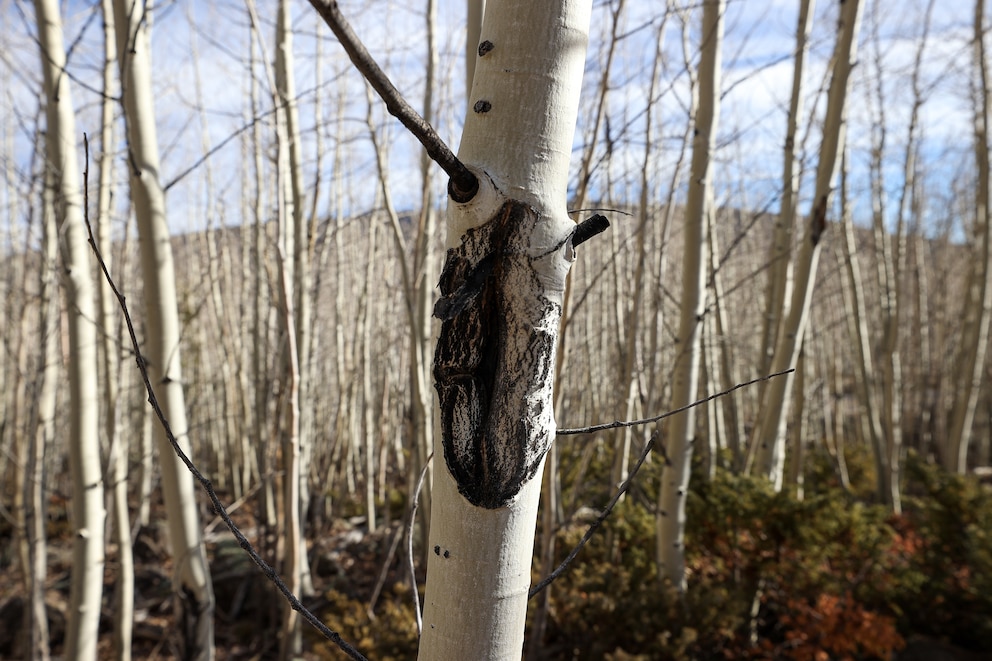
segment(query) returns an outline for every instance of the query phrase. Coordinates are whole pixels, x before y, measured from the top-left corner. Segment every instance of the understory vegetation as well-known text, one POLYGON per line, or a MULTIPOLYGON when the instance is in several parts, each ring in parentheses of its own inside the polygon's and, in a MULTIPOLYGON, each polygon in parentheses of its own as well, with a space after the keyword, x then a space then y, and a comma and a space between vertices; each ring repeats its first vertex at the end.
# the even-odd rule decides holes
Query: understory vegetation
MULTIPOLYGON (((690 588, 683 598, 657 580, 654 546, 656 492, 660 466, 646 466, 630 493, 551 590, 547 633, 533 659, 795 659, 889 659, 915 638, 936 639, 962 649, 982 651, 992 646, 992 493, 973 478, 959 477, 911 456, 908 462, 905 512, 899 516, 872 501, 869 456, 849 457, 851 472, 860 476, 850 492, 840 487, 825 456, 818 457, 808 481, 815 483, 815 496, 798 499, 795 492, 774 493, 766 481, 719 470, 711 482, 694 475, 687 532, 690 588)), ((408 585, 399 578, 372 622, 367 616, 368 597, 342 586, 327 593, 334 607, 323 619, 369 651, 370 659, 412 659, 417 647, 408 585)), ((587 522, 564 526, 557 535, 557 560, 562 560, 586 532, 587 522)))
MULTIPOLYGON (((793 490, 774 493, 767 481, 718 469, 712 479, 694 474, 688 503, 687 556, 690 588, 683 597, 658 581, 655 557, 655 505, 662 460, 657 454, 641 469, 628 493, 562 576, 551 585, 543 641, 528 640, 528 659, 890 659, 914 639, 941 641, 948 649, 982 651, 992 648, 992 491, 973 476, 957 476, 912 454, 907 460, 904 511, 899 517, 875 501, 870 453, 848 448, 849 490, 840 486, 833 459, 823 449, 810 456, 804 499, 793 490)), ((370 534, 361 516, 347 517, 348 508, 360 511, 360 503, 341 503, 341 516, 309 534, 316 595, 304 601, 323 621, 374 660, 385 661, 416 658, 417 638, 402 528, 406 505, 397 489, 381 509, 393 519, 370 534)), ((275 653, 282 601, 223 528, 208 527, 208 545, 217 603, 218 659, 272 658, 275 653)), ((136 658, 169 658, 176 633, 170 629, 169 563, 161 527, 142 528, 135 543, 137 598, 136 658)), ((67 604, 71 538, 64 512, 53 504, 49 528, 54 557, 47 596, 54 654, 58 653, 67 604)), ((0 601, 0 657, 16 659, 23 600, 14 588, 21 580, 8 544, 0 555, 0 594, 13 595, 0 601)), ((583 507, 556 533, 556 564, 562 561, 579 541, 599 511, 583 507)), ((591 503, 606 503, 612 495, 605 486, 608 462, 593 460, 588 477, 591 503)), ((339 659, 342 652, 309 629, 306 659, 339 659)), ((248 505, 235 511, 235 518, 265 550, 266 539, 248 505)), ((115 564, 111 548, 102 627, 109 628, 115 564)), ((537 597, 531 600, 529 632, 542 607, 537 597)), ((540 558, 535 557, 533 581, 543 579, 540 558)), ((9 524, 4 523, 0 538, 10 538, 9 524)))
MULTIPOLYGON (((654 512, 661 462, 645 466, 633 488, 560 579, 551 585, 547 632, 531 659, 889 659, 914 639, 934 639, 964 650, 985 651, 992 645, 992 492, 972 477, 957 476, 912 456, 908 461, 905 510, 899 517, 873 500, 870 456, 851 452, 852 490, 841 488, 825 452, 814 459, 807 483, 816 495, 799 499, 794 492, 774 493, 766 481, 719 470, 710 482, 696 474, 690 496, 687 537, 690 588, 683 598, 657 580, 654 512)), ((379 599, 374 620, 368 617, 369 586, 350 582, 345 570, 325 595, 324 621, 377 659, 409 659, 416 655, 416 633, 409 586, 401 574, 402 558, 396 555, 390 585, 379 599)), ((588 520, 563 526, 557 536, 557 561, 562 561, 587 530, 588 520)), ((356 544, 357 556, 374 550, 380 563, 389 546, 390 536, 381 534, 379 548, 356 544)), ((322 658, 339 658, 339 653, 326 647, 322 658)), ((605 503, 611 495, 603 491, 597 501, 605 503)), ((366 581, 378 571, 364 572, 366 581)), ((535 569, 534 582, 544 578, 535 569)))

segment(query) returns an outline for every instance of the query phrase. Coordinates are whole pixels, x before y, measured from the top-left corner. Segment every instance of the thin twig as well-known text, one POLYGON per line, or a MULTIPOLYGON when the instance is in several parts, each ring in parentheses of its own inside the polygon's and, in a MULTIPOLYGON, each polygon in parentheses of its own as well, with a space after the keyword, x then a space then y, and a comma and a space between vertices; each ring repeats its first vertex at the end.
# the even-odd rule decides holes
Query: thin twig
MULTIPOLYGON (((529 590, 528 598, 532 598, 560 576, 611 513, 621 497, 628 489, 636 475, 654 446, 657 436, 656 431, 648 441, 631 472, 603 511, 591 525, 577 545, 572 550, 563 562, 549 575, 529 590)), ((670 461, 665 450, 664 446, 659 446, 666 465, 670 465, 670 461)))
POLYGON ((395 556, 396 550, 402 537, 404 532, 403 527, 397 527, 392 536, 389 549, 387 553, 386 558, 381 568, 379 576, 373 590, 366 612, 370 620, 374 621, 376 618, 374 610, 388 575, 389 568, 395 556))
POLYGON ((449 193, 455 201, 463 203, 472 199, 478 190, 478 179, 455 155, 433 128, 403 97, 371 56, 341 12, 335 0, 310 0, 311 4, 335 34, 354 65, 376 91, 386 104, 387 110, 403 124, 425 148, 428 154, 449 176, 449 193))
POLYGON ((409 573, 411 584, 411 594, 413 599, 418 635, 418 639, 421 635, 423 625, 414 558, 413 541, 413 530, 419 501, 419 497, 426 479, 427 471, 434 454, 432 451, 428 456, 422 469, 411 499, 411 506, 406 528, 407 557, 409 573))
POLYGON ((262 572, 284 596, 292 608, 297 612, 326 638, 337 645, 351 658, 357 661, 368 661, 366 657, 329 628, 315 615, 300 602, 271 566, 266 563, 231 518, 226 508, 217 495, 209 479, 204 476, 181 448, 157 399, 149 377, 146 361, 140 352, 140 347, 124 295, 120 291, 112 277, 96 243, 88 212, 88 165, 89 161, 88 138, 84 132, 85 167, 83 172, 84 182, 84 218, 89 238, 89 243, 96 257, 101 269, 121 308, 135 353, 136 362, 148 395, 148 400, 165 432, 167 438, 176 454, 207 493, 216 513, 222 518, 241 546, 262 572))
POLYGON ((617 421, 578 428, 557 430, 556 435, 575 435, 617 428, 641 425, 659 421, 731 393, 742 388, 794 372, 793 368, 747 381, 739 384, 729 389, 722 391, 679 408, 654 417, 630 421, 617 421))

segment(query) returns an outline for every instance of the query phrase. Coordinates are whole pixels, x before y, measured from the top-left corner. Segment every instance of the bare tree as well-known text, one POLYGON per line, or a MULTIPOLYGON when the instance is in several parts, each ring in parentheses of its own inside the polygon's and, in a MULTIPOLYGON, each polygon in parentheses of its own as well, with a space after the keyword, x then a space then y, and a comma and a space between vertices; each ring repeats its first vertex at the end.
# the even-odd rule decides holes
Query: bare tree
MULTIPOLYGON (((801 245, 794 272, 795 281, 787 314, 782 315, 771 371, 782 372, 796 366, 808 320, 821 246, 820 240, 827 227, 829 201, 845 133, 845 106, 850 72, 856 58, 858 33, 863 3, 859 0, 846 0, 841 6, 826 113, 816 175, 816 182, 809 223, 801 245)), ((789 394, 793 388, 794 372, 770 382, 762 395, 761 416, 755 428, 752 443, 756 457, 755 471, 769 478, 778 490, 782 487, 785 452, 786 424, 789 408, 789 394)))
MULTIPOLYGON (((678 351, 675 364, 671 409, 682 408, 696 398, 699 381, 702 327, 706 304, 707 214, 713 213, 712 160, 719 120, 721 56, 725 0, 706 0, 702 5, 701 26, 701 54, 698 86, 694 86, 694 133, 690 179, 683 234, 683 259, 681 313, 677 339, 678 351)), ((682 592, 686 589, 684 548, 685 510, 693 446, 696 434, 694 409, 690 409, 669 419, 666 433, 669 460, 664 467, 658 503, 657 534, 659 574, 682 592)))
POLYGON ((968 278, 960 352, 957 359, 958 373, 963 377, 957 381, 953 410, 949 422, 949 432, 943 456, 946 467, 963 474, 967 469, 967 460, 970 438, 985 368, 985 359, 988 351, 990 319, 992 319, 992 252, 989 189, 990 184, 989 137, 990 89, 984 40, 985 32, 985 0, 976 0, 974 14, 975 118, 974 145, 977 173, 974 227, 972 233, 974 254, 968 278))
POLYGON ((64 73, 66 60, 59 7, 55 0, 35 0, 35 7, 45 86, 47 129, 46 180, 55 187, 53 198, 62 246, 63 280, 66 292, 70 350, 69 374, 70 386, 70 423, 69 460, 73 486, 72 523, 74 529, 73 570, 71 579, 69 624, 66 631, 65 656, 74 659, 95 659, 103 588, 105 507, 99 437, 98 374, 95 294, 86 231, 83 222, 83 197, 76 151, 75 116, 68 76, 64 73))
MULTIPOLYGON (((155 125, 149 44, 150 17, 147 5, 133 0, 113 0, 127 136, 131 196, 139 231, 147 331, 148 350, 145 356, 157 399, 187 455, 190 447, 180 360, 180 334, 174 265, 165 205, 165 194, 159 178, 161 172, 155 125)), ((174 565, 175 604, 184 659, 210 660, 214 657, 213 635, 214 598, 203 542, 192 477, 175 453, 163 429, 157 429, 156 434, 174 565)))

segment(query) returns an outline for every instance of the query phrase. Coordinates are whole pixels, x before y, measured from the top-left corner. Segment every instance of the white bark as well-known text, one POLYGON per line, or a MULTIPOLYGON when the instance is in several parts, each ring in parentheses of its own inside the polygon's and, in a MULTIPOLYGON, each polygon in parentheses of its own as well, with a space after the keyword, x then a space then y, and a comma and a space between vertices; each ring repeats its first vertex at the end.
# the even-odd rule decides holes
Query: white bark
POLYGON ((958 373, 961 377, 957 385, 947 444, 944 452, 945 466, 959 473, 966 473, 968 450, 988 350, 990 319, 992 315, 992 243, 989 238, 992 225, 989 196, 990 176, 989 139, 990 88, 984 41, 984 0, 976 0, 974 15, 974 54, 977 73, 977 98, 975 104, 975 153, 978 176, 975 209, 974 250, 975 256, 969 277, 960 353, 958 359, 958 373))
MULTIPOLYGON (((820 239, 826 228, 829 200, 839 161, 840 146, 844 144, 845 124, 844 117, 849 75, 856 59, 857 39, 862 7, 862 0, 847 0, 841 4, 841 14, 833 59, 833 70, 829 91, 809 226, 802 242, 794 273, 795 280, 788 313, 782 320, 770 373, 796 368, 808 320, 821 246, 820 239)), ((778 491, 782 487, 785 455, 785 442, 789 407, 788 394, 792 392, 795 372, 770 381, 763 394, 759 421, 752 441, 756 455, 756 470, 770 479, 778 491)))
POLYGON ((759 375, 767 374, 774 353, 780 322, 792 289, 792 240, 800 178, 800 173, 796 166, 796 135, 802 110, 802 81, 815 7, 815 0, 802 0, 798 19, 792 87, 784 147, 783 187, 781 205, 769 254, 770 264, 763 322, 761 356, 759 375))
POLYGON ((33 661, 47 661, 50 657, 48 620, 45 599, 47 569, 46 498, 45 485, 45 455, 54 442, 59 365, 60 308, 57 287, 58 234, 53 200, 54 192, 50 183, 44 191, 42 254, 40 273, 38 329, 41 335, 41 349, 37 370, 41 377, 36 402, 36 428, 30 441, 23 474, 23 495, 25 534, 28 547, 28 562, 25 568, 30 604, 29 642, 33 661))
MULTIPOLYGON (((693 103, 697 106, 689 188, 685 217, 681 312, 678 336, 678 352, 675 365, 671 409, 683 408, 694 400, 698 389, 703 315, 706 303, 706 286, 707 214, 712 212, 712 153, 715 147, 720 105, 721 49, 725 0, 706 0, 703 4, 701 36, 703 40, 699 71, 698 99, 693 103)), ((657 531, 659 573, 681 591, 686 589, 684 547, 685 509, 695 432, 695 408, 671 417, 665 433, 669 462, 664 468, 658 504, 657 531)))
MULTIPOLYGON (((117 546, 117 577, 114 594, 114 643, 116 660, 130 661, 133 623, 134 583, 134 568, 130 517, 128 505, 128 473, 129 435, 118 433, 118 406, 120 367, 119 353, 120 325, 116 299, 108 282, 101 277, 97 293, 99 300, 104 383, 103 399, 104 433, 110 448, 108 455, 108 473, 114 540, 117 546)), ((116 33, 111 0, 101 0, 101 12, 104 22, 104 60, 103 81, 104 97, 101 103, 101 128, 96 236, 103 259, 109 265, 112 259, 111 222, 112 194, 114 187, 115 113, 119 91, 116 73, 117 64, 116 33)))
POLYGON ((72 518, 74 537, 69 620, 66 632, 65 656, 74 660, 95 659, 103 584, 105 506, 99 440, 99 406, 98 402, 96 314, 92 269, 83 219, 83 200, 76 146, 76 132, 69 78, 65 73, 65 52, 58 3, 54 0, 35 0, 45 87, 47 127, 47 179, 57 186, 55 202, 61 245, 64 284, 68 301, 70 406, 69 461, 73 487, 72 518))
POLYGON ((857 386, 860 402, 864 409, 863 423, 867 430, 875 462, 878 495, 884 502, 887 467, 886 454, 883 447, 883 432, 875 387, 876 381, 863 283, 857 252, 853 223, 847 190, 846 147, 842 160, 841 185, 842 224, 844 243, 843 255, 850 288, 850 305, 846 315, 848 319, 849 339, 856 350, 857 376, 857 386))
MULTIPOLYGON (((136 0, 113 0, 128 139, 131 196, 137 220, 148 326, 146 359, 157 399, 183 451, 189 456, 190 450, 180 357, 180 332, 172 250, 166 216, 165 197, 160 181, 160 168, 151 84, 149 21, 146 5, 136 0)), ((192 477, 175 453, 163 430, 157 426, 156 436, 174 565, 175 604, 185 659, 212 659, 214 655, 213 638, 214 600, 204 548, 192 477)))
MULTIPOLYGON (((452 315, 442 326, 434 368, 441 405, 445 461, 435 472, 421 659, 519 659, 521 654, 541 475, 545 453, 555 433, 551 387, 564 281, 573 253, 570 236, 575 226, 565 213, 568 165, 578 105, 591 9, 590 0, 533 3, 526 0, 488 2, 473 89, 458 157, 480 175, 480 191, 466 204, 448 203, 448 257, 441 285, 452 315), (495 359, 495 376, 477 366, 467 382, 446 369, 459 346, 445 330, 484 315, 493 295, 506 316, 500 323, 507 331, 499 347, 486 346, 486 356, 495 359), (467 310, 455 311, 459 292, 450 290, 465 269, 479 269, 480 250, 493 250, 495 275, 484 284, 478 302, 466 301, 467 310), (483 464, 481 484, 463 480, 472 458, 483 464), (463 477, 458 485, 451 476, 452 465, 463 477), (521 376, 518 387, 511 374, 521 376)), ((503 333, 493 332, 464 347, 470 354, 503 333)))

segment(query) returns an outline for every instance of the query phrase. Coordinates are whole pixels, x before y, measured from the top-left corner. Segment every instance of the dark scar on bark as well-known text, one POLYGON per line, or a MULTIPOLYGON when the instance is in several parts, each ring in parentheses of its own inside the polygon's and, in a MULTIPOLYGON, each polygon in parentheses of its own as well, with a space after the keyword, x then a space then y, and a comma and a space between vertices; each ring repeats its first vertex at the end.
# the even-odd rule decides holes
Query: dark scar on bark
POLYGON ((433 373, 441 414, 442 442, 445 462, 461 493, 471 504, 491 509, 505 506, 536 473, 554 435, 549 425, 556 330, 560 321, 561 305, 545 298, 533 261, 554 256, 529 256, 526 246, 539 219, 537 212, 526 204, 511 199, 485 224, 466 231, 459 246, 448 250, 439 285, 442 294, 433 311, 442 323, 434 359, 433 373))

